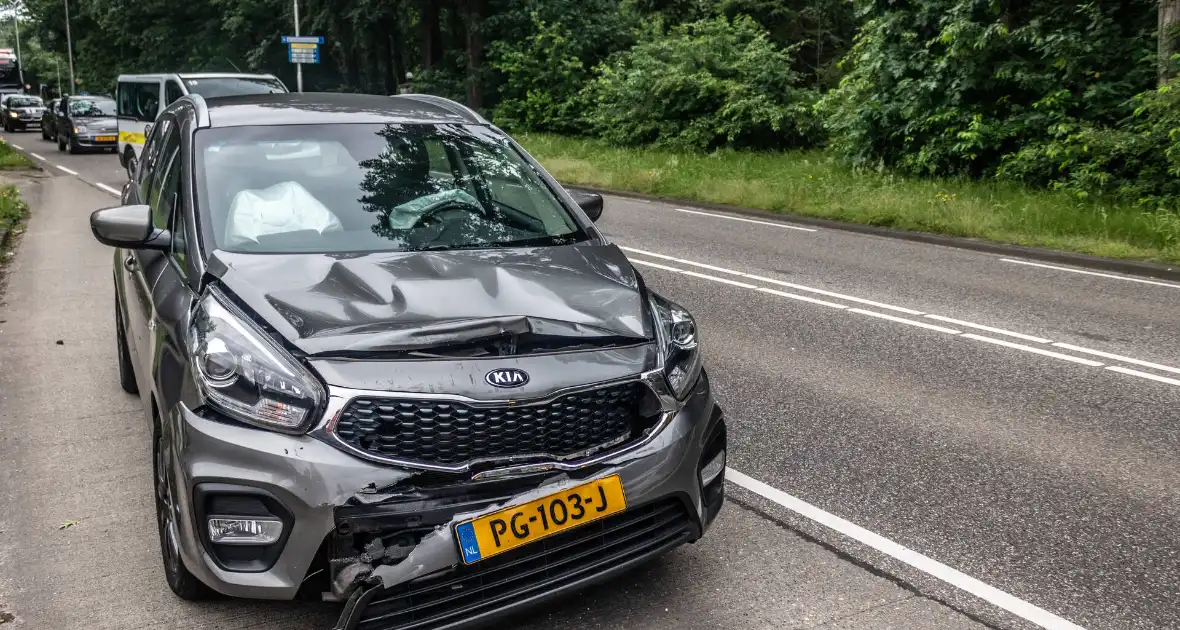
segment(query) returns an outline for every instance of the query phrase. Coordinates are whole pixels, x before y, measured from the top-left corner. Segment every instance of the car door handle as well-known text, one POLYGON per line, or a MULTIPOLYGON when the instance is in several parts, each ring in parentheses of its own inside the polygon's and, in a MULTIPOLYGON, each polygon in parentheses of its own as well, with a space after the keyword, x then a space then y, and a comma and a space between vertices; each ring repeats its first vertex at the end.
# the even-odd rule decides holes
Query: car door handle
POLYGON ((138 268, 137 262, 134 255, 128 255, 123 261, 123 265, 128 272, 133 272, 138 268))

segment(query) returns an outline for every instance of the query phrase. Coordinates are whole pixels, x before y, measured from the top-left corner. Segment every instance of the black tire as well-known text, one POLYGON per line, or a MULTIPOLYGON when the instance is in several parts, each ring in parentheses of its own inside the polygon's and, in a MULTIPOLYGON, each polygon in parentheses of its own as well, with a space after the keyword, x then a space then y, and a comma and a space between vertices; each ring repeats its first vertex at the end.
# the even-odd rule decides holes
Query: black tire
POLYGON ((81 149, 78 144, 75 137, 68 138, 67 147, 67 152, 70 154, 77 154, 81 152, 81 149))
POLYGON ((120 385, 124 391, 130 394, 139 394, 133 365, 127 343, 125 330, 122 319, 121 312, 116 301, 116 322, 118 365, 120 385))
POLYGON ((135 177, 137 166, 137 159, 132 148, 128 146, 124 153, 123 164, 128 176, 128 180, 133 180, 135 177))
POLYGON ((179 554, 174 510, 171 503, 173 495, 170 468, 165 462, 163 436, 157 419, 154 423, 153 438, 153 463, 156 511, 162 558, 167 584, 175 595, 186 601, 200 601, 212 598, 215 593, 191 573, 184 564, 183 558, 179 554))

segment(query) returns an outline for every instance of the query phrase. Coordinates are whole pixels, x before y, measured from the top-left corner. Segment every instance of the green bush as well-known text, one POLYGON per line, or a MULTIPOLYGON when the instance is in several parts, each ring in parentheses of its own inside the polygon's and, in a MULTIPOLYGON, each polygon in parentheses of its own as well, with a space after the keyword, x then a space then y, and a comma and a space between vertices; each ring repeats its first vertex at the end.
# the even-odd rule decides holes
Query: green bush
POLYGON ((1096 195, 1124 198, 1149 207, 1168 210, 1180 210, 1180 80, 1174 80, 1168 84, 1134 97, 1134 112, 1116 127, 1104 127, 1071 120, 1062 122, 1049 129, 1049 139, 1031 143, 1006 157, 998 172, 1000 176, 1039 186, 1049 186, 1070 191, 1081 197, 1096 195))
POLYGON ((999 1, 995 0, 865 0, 860 3, 863 25, 844 63, 847 74, 821 105, 833 147, 857 166, 897 169, 923 175, 991 175, 1005 157, 1028 144, 1052 138, 1062 124, 1109 126, 1131 114, 1130 98, 1154 85, 1154 66, 1156 3, 1152 0, 1121 0, 1100 3, 1054 0, 999 1))
POLYGON ((502 126, 563 133, 576 133, 583 130, 583 104, 579 96, 589 74, 586 65, 579 56, 582 51, 566 26, 560 23, 547 24, 534 13, 532 17, 535 31, 525 39, 516 41, 497 41, 492 45, 491 65, 505 76, 500 89, 500 101, 493 113, 493 118, 502 126))
POLYGON ((674 26, 667 33, 659 23, 644 28, 635 47, 596 67, 596 78, 586 89, 589 128, 604 139, 626 145, 658 144, 670 147, 707 150, 722 147, 782 148, 814 145, 819 139, 819 129, 812 108, 819 95, 813 90, 800 87, 801 77, 791 69, 792 50, 775 47, 762 27, 749 17, 741 16, 731 20, 721 17, 674 26))

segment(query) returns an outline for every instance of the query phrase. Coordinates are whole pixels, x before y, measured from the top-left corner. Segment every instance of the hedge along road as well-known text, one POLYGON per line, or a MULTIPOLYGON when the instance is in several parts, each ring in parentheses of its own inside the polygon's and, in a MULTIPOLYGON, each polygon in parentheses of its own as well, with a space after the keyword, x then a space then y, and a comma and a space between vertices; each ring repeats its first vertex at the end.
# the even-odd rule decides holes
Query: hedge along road
MULTIPOLYGON (((715 380, 735 422, 732 465, 778 492, 826 511, 803 516, 781 496, 748 482, 730 489, 747 505, 972 614, 1001 625, 1022 625, 1018 619, 963 593, 963 579, 978 578, 1004 596, 992 601, 1051 627, 1069 627, 1063 617, 1088 627, 1161 627, 1174 607, 1174 542, 1165 528, 1174 501, 1175 437, 1163 419, 1176 402, 1174 385, 1132 374, 1106 370, 1115 367, 1166 379, 1170 316, 1159 308, 1169 299, 1141 290, 1172 288, 1005 263, 988 255, 827 231, 780 229, 772 222, 750 223, 710 212, 610 199, 602 225, 628 252, 657 288, 693 309, 701 320, 715 380), (823 516, 842 516, 925 556, 914 567, 889 557, 903 555, 840 525, 823 516), (1118 549, 1124 539, 1156 553, 1118 549), (937 560, 963 572, 947 577, 937 560), (1127 518, 1148 504, 1146 518, 1127 518), (1112 361, 1093 352, 1142 362, 1112 361), (1070 277, 1025 275, 1035 271, 1070 277)), ((92 182, 113 170, 111 156, 48 156, 92 182)), ((798 584, 753 590, 778 599, 798 590, 798 584)), ((595 606, 610 607, 618 592, 592 593, 595 606)), ((657 600, 683 607, 683 596, 657 600)), ((732 609, 725 601, 700 611, 732 609)), ((791 554, 764 547, 761 554, 791 554)))

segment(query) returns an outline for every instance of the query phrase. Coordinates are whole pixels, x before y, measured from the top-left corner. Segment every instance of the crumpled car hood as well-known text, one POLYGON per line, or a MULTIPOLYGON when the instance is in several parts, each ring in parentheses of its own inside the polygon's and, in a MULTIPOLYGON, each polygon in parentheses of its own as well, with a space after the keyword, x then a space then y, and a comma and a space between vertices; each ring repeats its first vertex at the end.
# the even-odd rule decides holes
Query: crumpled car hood
POLYGON ((613 245, 580 244, 560 247, 351 254, 245 254, 214 251, 207 269, 229 290, 295 347, 310 355, 355 352, 400 351, 432 347, 507 334, 533 333, 573 337, 626 337, 649 340, 654 334, 647 316, 640 281, 624 254, 613 245))

